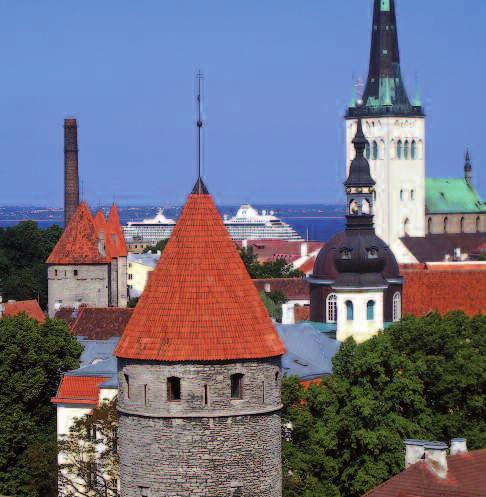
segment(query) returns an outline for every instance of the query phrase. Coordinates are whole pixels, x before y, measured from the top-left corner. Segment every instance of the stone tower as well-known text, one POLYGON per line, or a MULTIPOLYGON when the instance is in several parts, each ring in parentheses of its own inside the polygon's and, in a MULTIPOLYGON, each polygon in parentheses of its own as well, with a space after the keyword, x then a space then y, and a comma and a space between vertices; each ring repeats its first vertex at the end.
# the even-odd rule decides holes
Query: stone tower
POLYGON ((346 112, 347 174, 354 155, 353 139, 356 133, 357 117, 362 117, 364 132, 369 142, 365 155, 370 162, 372 176, 376 182, 375 192, 375 218, 376 232, 392 249, 400 262, 415 262, 414 257, 400 240, 403 236, 424 237, 426 232, 425 219, 425 114, 418 97, 411 103, 407 94, 401 72, 395 5, 395 0, 374 0, 374 8, 369 73, 362 101, 360 94, 346 112))
POLYGON ((281 357, 285 349, 231 240, 214 203, 200 178, 189 197, 161 259, 152 275, 115 352, 119 362, 119 448, 121 467, 121 495, 147 497, 281 497, 281 357))
POLYGON ((360 119, 354 140, 355 156, 349 168, 349 174, 345 183, 347 201, 346 230, 329 241, 319 254, 315 262, 313 274, 309 279, 311 295, 311 321, 324 322, 336 326, 336 336, 338 340, 343 341, 352 336, 358 343, 367 340, 384 328, 385 323, 400 320, 402 308, 402 279, 397 261, 388 246, 376 235, 373 222, 374 212, 374 194, 375 182, 371 176, 369 164, 364 154, 368 143, 364 135, 360 119))
POLYGON ((64 205, 64 227, 66 228, 69 222, 79 205, 79 184, 78 161, 78 153, 77 124, 76 119, 71 118, 64 120, 64 205))

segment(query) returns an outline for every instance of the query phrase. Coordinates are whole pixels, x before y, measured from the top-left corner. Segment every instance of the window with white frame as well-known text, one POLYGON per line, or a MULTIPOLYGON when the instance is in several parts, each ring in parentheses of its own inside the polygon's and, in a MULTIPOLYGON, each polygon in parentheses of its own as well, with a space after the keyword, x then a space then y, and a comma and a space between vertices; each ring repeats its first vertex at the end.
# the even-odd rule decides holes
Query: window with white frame
POLYGON ((336 323, 337 321, 337 295, 333 293, 328 296, 326 302, 326 322, 329 323, 336 323))
POLYGON ((393 322, 397 322, 400 321, 401 317, 402 308, 401 307, 401 296, 400 292, 396 292, 393 297, 393 322))

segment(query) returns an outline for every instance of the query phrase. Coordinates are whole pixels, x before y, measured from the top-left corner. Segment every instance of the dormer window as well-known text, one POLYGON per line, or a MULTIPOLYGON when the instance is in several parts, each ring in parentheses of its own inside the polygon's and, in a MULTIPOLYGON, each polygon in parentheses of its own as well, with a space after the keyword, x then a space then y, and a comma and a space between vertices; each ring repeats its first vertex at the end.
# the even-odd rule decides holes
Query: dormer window
POLYGON ((379 254, 379 251, 377 247, 371 247, 366 249, 367 253, 368 259, 377 259, 379 254))
POLYGON ((344 260, 350 260, 351 258, 351 249, 347 248, 342 248, 341 251, 341 259, 344 260))

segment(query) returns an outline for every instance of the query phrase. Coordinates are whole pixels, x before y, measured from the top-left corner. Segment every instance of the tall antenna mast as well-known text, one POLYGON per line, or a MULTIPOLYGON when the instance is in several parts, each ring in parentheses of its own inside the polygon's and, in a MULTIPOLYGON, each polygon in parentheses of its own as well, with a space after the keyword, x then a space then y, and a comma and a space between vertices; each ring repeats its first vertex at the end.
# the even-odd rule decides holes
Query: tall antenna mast
POLYGON ((198 156, 197 160, 198 172, 198 179, 202 178, 201 177, 201 163, 202 159, 201 154, 201 133, 203 125, 201 107, 201 91, 203 75, 200 70, 197 75, 198 89, 197 99, 198 111, 197 127, 198 131, 198 156))

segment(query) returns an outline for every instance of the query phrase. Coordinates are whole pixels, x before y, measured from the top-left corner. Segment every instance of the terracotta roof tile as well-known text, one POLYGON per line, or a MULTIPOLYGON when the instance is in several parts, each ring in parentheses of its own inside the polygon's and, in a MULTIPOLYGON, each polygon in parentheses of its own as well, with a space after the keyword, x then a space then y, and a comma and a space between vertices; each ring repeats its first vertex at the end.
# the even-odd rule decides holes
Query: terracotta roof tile
POLYGON ((190 195, 171 237, 124 332, 115 352, 118 357, 145 360, 174 361, 204 361, 261 358, 283 355, 285 349, 239 256, 210 195, 204 194, 190 195))
POLYGON ((419 270, 417 271, 403 271, 404 287, 403 308, 404 314, 410 314, 420 316, 435 311, 444 314, 451 311, 460 310, 471 316, 485 312, 486 306, 486 270, 457 271, 419 270))
POLYGON ((448 468, 447 477, 442 479, 435 475, 424 460, 411 466, 404 471, 373 490, 367 493, 365 497, 486 497, 486 449, 447 457, 448 468))
POLYGON ((82 202, 74 213, 72 218, 60 239, 54 248, 47 261, 50 264, 97 264, 110 262, 105 255, 100 255, 99 246, 98 234, 93 217, 86 203, 82 202))
POLYGON ((111 378, 107 377, 90 377, 68 376, 64 376, 62 380, 57 393, 55 397, 51 399, 51 403, 89 404, 92 405, 98 405, 100 385, 111 378))
POLYGON ((30 317, 36 320, 41 323, 44 323, 46 318, 44 313, 41 308, 37 300, 30 300, 26 301, 22 301, 8 302, 4 304, 4 317, 11 317, 22 313, 26 313, 30 317))
POLYGON ((121 223, 117 207, 113 204, 110 211, 107 223, 108 230, 110 234, 110 239, 111 243, 110 250, 110 255, 113 257, 127 257, 128 251, 125 241, 121 226, 121 223))
POLYGON ((273 279, 258 279, 252 280, 259 291, 268 293, 271 292, 280 292, 289 300, 309 300, 310 296, 310 289, 308 281, 303 278, 277 278, 273 279))

